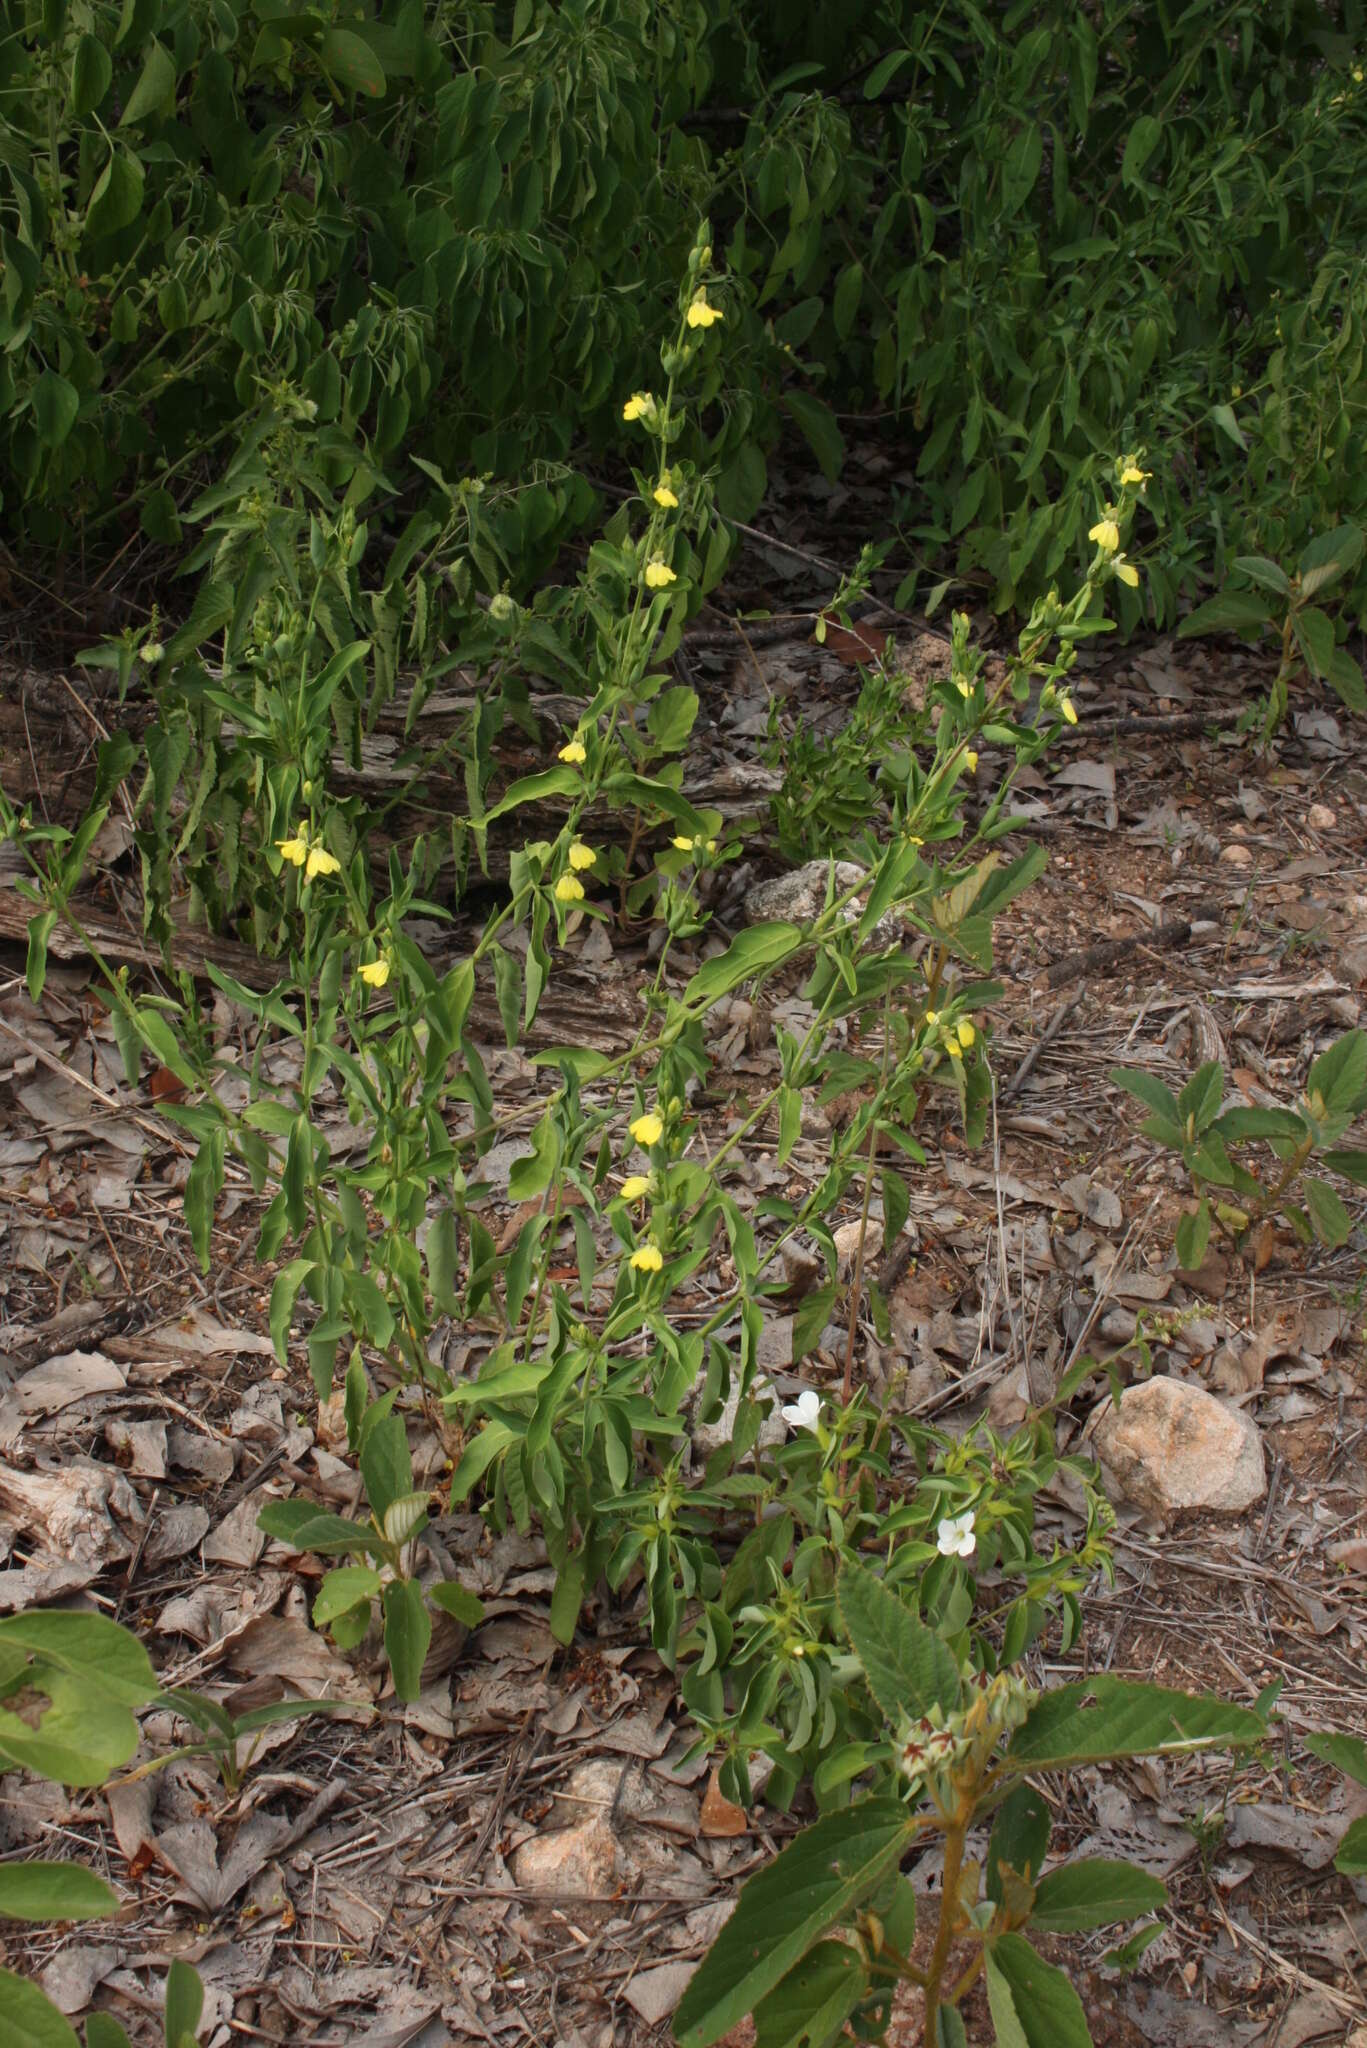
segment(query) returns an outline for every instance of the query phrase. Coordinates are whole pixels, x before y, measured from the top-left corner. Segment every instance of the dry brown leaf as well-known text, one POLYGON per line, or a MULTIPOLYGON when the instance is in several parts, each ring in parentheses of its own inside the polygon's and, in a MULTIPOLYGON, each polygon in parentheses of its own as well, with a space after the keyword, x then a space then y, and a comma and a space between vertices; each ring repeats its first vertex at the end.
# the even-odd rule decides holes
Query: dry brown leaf
POLYGON ((701 1804, 700 1817, 700 1832, 706 1838, 729 1838, 747 1834, 748 1820, 745 1810, 728 1799, 720 1791, 718 1770, 714 1768, 701 1804))

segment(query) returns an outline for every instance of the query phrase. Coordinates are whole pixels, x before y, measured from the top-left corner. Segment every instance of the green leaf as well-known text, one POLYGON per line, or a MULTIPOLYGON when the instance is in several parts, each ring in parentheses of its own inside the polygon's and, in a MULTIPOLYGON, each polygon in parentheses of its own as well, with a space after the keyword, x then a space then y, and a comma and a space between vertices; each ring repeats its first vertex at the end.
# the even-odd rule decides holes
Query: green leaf
POLYGON ((1145 1916, 1160 1909, 1167 1903, 1167 1888, 1150 1874, 1125 1861, 1098 1858, 1085 1858, 1065 1864, 1047 1874, 1038 1884, 1030 1925, 1057 1933, 1076 1932, 1145 1916))
POLYGON ((783 402, 804 435, 823 473, 829 482, 836 483, 842 473, 846 457, 845 440, 834 415, 820 399, 805 391, 791 390, 784 394, 783 402))
POLYGON ((64 443, 76 421, 79 410, 79 396, 73 385, 54 370, 46 369, 38 379, 31 394, 31 403, 38 435, 45 446, 56 450, 64 443))
POLYGON ((869 1569, 849 1561, 841 1569, 837 1583, 837 1601, 840 1614, 880 1710, 895 1727, 903 1717, 917 1719, 937 1705, 950 1710, 960 1702, 961 1684, 957 1663, 945 1642, 919 1619, 869 1569))
POLYGON ((1367 1786, 1367 1743, 1356 1737, 1338 1733, 1318 1733, 1305 1737, 1304 1746, 1308 1752, 1329 1763, 1359 1784, 1367 1786))
POLYGON ((384 1588, 383 1599, 385 1648, 398 1697, 406 1701, 416 1700, 420 1694, 422 1668, 431 1639, 432 1625, 421 1587, 413 1580, 394 1580, 384 1588))
POLYGON ((35 914, 28 922, 25 979, 31 1001, 35 1006, 39 1003, 45 985, 48 947, 51 935, 58 921, 58 912, 54 909, 49 909, 35 914))
POLYGON ((686 1989, 672 2021, 678 2048, 708 2048, 751 2012, 826 1931, 839 1924, 896 1866, 913 1832, 906 1809, 899 1800, 871 1800, 827 1816, 803 1833, 743 1887, 733 1914, 686 1989))
POLYGON ((360 1565, 338 1567, 326 1575, 315 1598, 312 1613, 315 1626, 321 1628, 326 1626, 339 1615, 378 1596, 383 1588, 380 1573, 372 1567, 360 1565))
POLYGON ((63 2016, 34 1984, 7 1970, 0 1969, 0 2048, 80 2048, 78 2037, 63 2016))
POLYGON ((690 1004, 709 1003, 747 979, 775 966, 792 955, 802 943, 804 935, 798 927, 785 922, 768 922, 750 926, 739 932, 723 954, 705 963, 692 978, 684 992, 684 1001, 690 1004))
POLYGON ((1209 1239, 1212 1220, 1209 1202, 1203 1197, 1194 1211, 1185 1212, 1180 1219, 1176 1230, 1175 1245, 1179 1266, 1186 1272, 1194 1272, 1203 1264, 1209 1239))
POLYGON ((1317 537, 1308 544, 1301 557, 1298 570, 1303 595, 1308 597, 1357 566, 1363 552, 1364 534, 1358 526, 1345 525, 1317 537))
POLYGON ((132 2048, 125 2030, 107 2012, 94 2012, 88 2015, 85 2024, 85 2048, 132 2048))
POLYGON ((97 239, 119 232, 136 220, 141 207, 145 181, 143 165, 139 159, 121 150, 114 150, 95 183, 86 217, 86 233, 97 239))
POLYGON ((861 1955, 850 1945, 839 1940, 818 1943, 754 2009, 755 2048, 827 2048, 843 2034, 846 2021, 868 1988, 868 1969, 861 1955))
POLYGON ((31 1921, 72 1921, 99 1918, 118 1910, 121 1903, 116 1893, 100 1878, 82 1866, 62 1863, 19 1862, 0 1864, 0 1916, 31 1921))
POLYGON ((678 686, 665 689, 650 703, 646 719, 647 728, 657 747, 664 752, 678 752, 685 747, 695 724, 699 707, 698 694, 690 688, 678 686))
POLYGON ((540 802, 557 795, 573 795, 581 789, 582 779, 577 770, 568 765, 563 765, 517 780, 480 821, 481 825, 487 825, 508 812, 525 804, 540 802))
POLYGON ((1327 677, 1335 649, 1334 625, 1326 613, 1317 607, 1304 606, 1293 615, 1293 628, 1297 642, 1312 674, 1319 678, 1327 677))
POLYGON ((1014 1786, 1003 1802, 995 1817, 988 1850, 986 1884, 988 1897, 999 1904, 1003 1894, 1001 1865, 1032 1883, 1036 1883, 1048 1846, 1051 1830, 1051 1813, 1048 1803, 1035 1787, 1023 1781, 1014 1786))
POLYGON ((1180 1126, 1182 1119, 1179 1113, 1176 1098, 1166 1084, 1143 1069, 1114 1067, 1109 1070, 1108 1077, 1112 1084, 1129 1093, 1160 1117, 1180 1126))
POLYGON ((1226 591, 1208 600, 1185 618, 1178 627, 1176 637, 1181 639, 1213 632, 1234 631, 1243 632, 1271 623, 1273 615, 1267 603, 1250 593, 1226 591))
POLYGON ((220 1125, 202 1142, 186 1179, 183 1201, 186 1219, 193 1247, 204 1273, 208 1273, 212 1252, 212 1231, 216 1202, 224 1181, 226 1138, 225 1129, 220 1125))
POLYGON ((1345 1033, 1312 1063, 1307 1077, 1306 1090, 1308 1100, 1318 1095, 1324 1106, 1324 1113, 1331 1118, 1347 1118, 1358 1112, 1367 1082, 1367 1031, 1357 1028, 1345 1033))
POLYGON ((968 2048, 967 2034, 962 2016, 956 2007, 941 2005, 937 2015, 937 2036, 935 2048, 968 2048))
POLYGON ((1222 1099, 1224 1080, 1221 1062, 1214 1060, 1203 1064, 1192 1074, 1177 1098, 1178 1122, 1185 1124, 1188 1118, 1192 1119, 1196 1135, 1203 1133, 1218 1113, 1222 1099))
POLYGON ((176 85, 176 71, 171 57, 155 36, 149 43, 140 75, 126 104, 119 125, 123 127, 134 126, 149 117, 174 108, 176 85))
POLYGON ((1252 1106, 1236 1106, 1224 1112, 1213 1127, 1226 1142, 1237 1142, 1255 1139, 1288 1138, 1294 1141, 1303 1140, 1307 1134, 1303 1119, 1293 1110, 1269 1109, 1252 1106))
POLYGON ((392 1504, 413 1492, 413 1473, 405 1423, 402 1417, 391 1412, 384 1415, 366 1431, 359 1456, 359 1462, 369 1504, 374 1515, 382 1522, 392 1504))
POLYGON ((1351 1149, 1332 1149, 1321 1154, 1321 1164, 1357 1185, 1367 1186, 1367 1150, 1351 1149))
POLYGON ((1232 566, 1262 586, 1271 590, 1278 595, 1289 596, 1292 588, 1290 580, 1276 562, 1262 556, 1240 556, 1234 558, 1232 566))
POLYGON ((322 1554, 345 1554, 363 1549, 368 1532, 363 1526, 320 1508, 304 1499, 269 1502, 258 1512, 256 1527, 274 1539, 288 1543, 297 1549, 322 1554))
POLYGON ((1024 1937, 1009 1932, 996 1938, 987 1946, 986 1969, 989 2004, 997 2037, 1003 2048, 1091 2048, 1091 2038, 1081 2000, 1063 1972, 1041 1958, 1024 1937))
POLYGON ((1367 1816, 1353 1821, 1342 1838, 1335 1856, 1335 1867, 1342 1875, 1357 1876, 1367 1875, 1367 1816))
POLYGON ((456 1581, 443 1580, 430 1587, 427 1593, 428 1602, 471 1629, 478 1627, 484 1617, 484 1605, 478 1597, 456 1581))
POLYGON ((269 1311, 269 1328, 277 1359, 282 1367, 288 1364, 288 1345, 290 1325, 300 1290, 305 1280, 315 1269, 317 1261, 297 1257, 279 1270, 273 1283, 269 1311))
POLYGON ((383 97, 387 84, 385 72, 374 50, 355 32, 334 26, 326 32, 321 42, 320 59, 326 70, 349 90, 374 98, 383 97))
POLYGON ((1266 1724, 1257 1714, 1207 1695, 1190 1695, 1175 1690, 1096 1675, 1046 1693, 1036 1703, 1007 1750, 1006 1762, 1014 1769, 1034 1772, 1132 1755, 1185 1753, 1214 1747, 1242 1748, 1266 1739, 1266 1724))
POLYGON ((166 2048, 182 2048, 185 2043, 194 2044, 202 2013, 204 2001, 204 1988, 197 1971, 178 1957, 171 1961, 167 1982, 164 2023, 166 2048))
POLYGON ((1316 1177, 1304 1175, 1299 1184, 1317 1237, 1329 1248, 1338 1248, 1348 1241, 1352 1229, 1352 1220, 1342 1200, 1330 1184, 1316 1177))
POLYGON ((79 40, 73 62, 70 98, 70 112, 75 119, 83 121, 102 101, 112 80, 112 61, 101 39, 92 33, 83 33, 79 40))
POLYGON ((1357 660, 1345 648, 1336 646, 1331 652, 1325 671, 1326 677, 1346 707, 1358 714, 1367 713, 1367 681, 1357 660))
POLYGON ((1144 169, 1162 138, 1162 123, 1153 115, 1141 114, 1136 120, 1127 137, 1121 165, 1121 178, 1124 186, 1139 184, 1144 169))
POLYGON ((1043 153, 1043 137, 1040 127, 1032 122, 1017 134, 1007 148, 1002 163, 1000 211, 1003 218, 1009 218, 1019 210, 1033 190, 1039 175, 1043 153))

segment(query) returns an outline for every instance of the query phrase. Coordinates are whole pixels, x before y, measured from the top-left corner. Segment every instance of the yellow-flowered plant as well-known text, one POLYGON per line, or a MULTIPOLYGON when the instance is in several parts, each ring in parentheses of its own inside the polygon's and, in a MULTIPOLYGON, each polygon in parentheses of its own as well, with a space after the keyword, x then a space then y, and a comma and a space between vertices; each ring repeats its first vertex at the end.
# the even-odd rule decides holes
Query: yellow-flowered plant
POLYGON ((320 875, 331 875, 340 872, 341 863, 311 832, 307 822, 300 824, 292 835, 275 843, 284 861, 296 867, 303 868, 305 881, 311 881, 320 875))

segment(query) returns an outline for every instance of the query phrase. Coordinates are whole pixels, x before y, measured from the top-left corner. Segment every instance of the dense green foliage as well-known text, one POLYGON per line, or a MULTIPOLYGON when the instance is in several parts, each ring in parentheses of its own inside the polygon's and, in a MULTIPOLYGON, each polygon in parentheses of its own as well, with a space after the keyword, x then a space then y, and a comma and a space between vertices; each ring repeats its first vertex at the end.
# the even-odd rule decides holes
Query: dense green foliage
POLYGON ((1000 606, 1023 600, 1086 556, 1085 535, 1117 449, 1162 446, 1145 595, 1122 598, 1122 621, 1174 618, 1179 593, 1241 546, 1277 556, 1366 509, 1362 326, 1367 307, 1360 0, 1177 7, 1121 1, 918 8, 888 0, 841 8, 700 0, 418 1, 323 9, 274 0, 7 0, 0 51, 0 480, 9 524, 30 542, 111 554, 137 531, 176 545, 186 510, 281 408, 311 421, 322 475, 353 502, 408 510, 432 488, 413 457, 506 485, 455 557, 457 597, 532 581, 589 508, 560 465, 591 465, 659 340, 657 321, 700 214, 711 214, 728 275, 726 377, 706 397, 689 453, 719 469, 722 512, 752 516, 784 421, 796 422, 830 475, 873 415, 915 451, 916 484, 887 509, 905 601, 946 575, 974 576, 1000 606))

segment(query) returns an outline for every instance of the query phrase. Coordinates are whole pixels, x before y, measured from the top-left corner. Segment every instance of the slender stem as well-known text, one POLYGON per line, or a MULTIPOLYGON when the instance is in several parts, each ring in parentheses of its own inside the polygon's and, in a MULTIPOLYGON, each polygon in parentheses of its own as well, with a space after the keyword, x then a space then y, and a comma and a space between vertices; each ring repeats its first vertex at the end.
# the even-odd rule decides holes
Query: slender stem
POLYGON ((959 1920, 959 1885, 964 1853, 966 1830, 963 1821, 956 1817, 946 1826, 940 1920, 926 1972, 925 2023, 924 2041, 934 2048, 944 1972, 959 1920))

